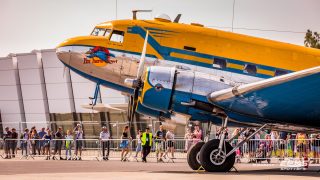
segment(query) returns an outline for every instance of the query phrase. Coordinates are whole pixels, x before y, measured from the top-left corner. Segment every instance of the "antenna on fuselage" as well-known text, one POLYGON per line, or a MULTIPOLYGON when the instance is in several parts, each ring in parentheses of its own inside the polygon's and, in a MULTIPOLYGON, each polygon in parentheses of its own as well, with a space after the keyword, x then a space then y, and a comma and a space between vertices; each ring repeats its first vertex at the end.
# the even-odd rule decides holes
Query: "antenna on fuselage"
POLYGON ((136 20, 137 18, 137 13, 140 12, 152 12, 152 10, 132 10, 133 16, 133 20, 136 20))
POLYGON ((179 23, 179 21, 181 17, 182 14, 178 14, 174 20, 174 23, 179 23))

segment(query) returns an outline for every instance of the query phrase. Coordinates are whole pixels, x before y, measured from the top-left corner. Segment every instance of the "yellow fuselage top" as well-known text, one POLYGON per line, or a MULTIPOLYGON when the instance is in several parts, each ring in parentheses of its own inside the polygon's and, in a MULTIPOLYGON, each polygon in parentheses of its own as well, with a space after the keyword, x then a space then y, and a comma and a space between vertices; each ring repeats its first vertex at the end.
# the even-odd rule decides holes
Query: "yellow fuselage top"
POLYGON ((199 26, 186 24, 167 22, 159 20, 117 20, 99 24, 94 28, 110 29, 110 34, 101 36, 81 37, 76 38, 77 43, 95 46, 104 46, 111 50, 127 53, 137 54, 141 53, 145 35, 148 29, 149 35, 147 50, 147 56, 156 58, 160 60, 167 60, 210 68, 215 68, 237 73, 246 73, 255 76, 265 78, 271 77, 277 75, 277 70, 281 74, 297 71, 320 65, 320 50, 286 43, 243 35, 199 26), (110 35, 113 31, 124 32, 123 42, 112 42, 110 35), (249 71, 245 70, 250 67, 249 71))

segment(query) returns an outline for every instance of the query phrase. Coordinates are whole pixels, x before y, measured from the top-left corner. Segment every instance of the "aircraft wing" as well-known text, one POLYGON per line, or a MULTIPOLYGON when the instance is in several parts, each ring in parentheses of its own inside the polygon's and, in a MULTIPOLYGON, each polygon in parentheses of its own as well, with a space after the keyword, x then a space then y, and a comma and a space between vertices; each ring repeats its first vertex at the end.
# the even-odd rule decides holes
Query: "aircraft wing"
POLYGON ((238 86, 210 93, 208 97, 209 102, 229 112, 231 112, 236 116, 244 116, 265 119, 280 122, 291 122, 295 124, 314 125, 320 126, 320 66, 308 69, 307 69, 268 79, 253 83, 238 86))
POLYGON ((93 106, 90 104, 82 104, 81 107, 85 109, 91 109, 98 112, 107 112, 114 111, 123 112, 126 110, 122 109, 127 107, 127 104, 105 104, 97 103, 97 104, 93 106))

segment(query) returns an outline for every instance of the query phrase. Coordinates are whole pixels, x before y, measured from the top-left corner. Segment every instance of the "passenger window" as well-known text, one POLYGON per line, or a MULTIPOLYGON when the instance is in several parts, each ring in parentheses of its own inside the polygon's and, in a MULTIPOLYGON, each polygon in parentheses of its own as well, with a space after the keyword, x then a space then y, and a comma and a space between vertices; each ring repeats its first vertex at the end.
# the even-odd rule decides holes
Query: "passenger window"
POLYGON ((122 43, 124 38, 124 32, 123 31, 113 30, 112 34, 110 38, 110 41, 115 42, 122 43))
POLYGON ((184 49, 187 50, 192 51, 196 51, 196 48, 188 46, 184 46, 184 49))
POLYGON ((106 37, 110 37, 109 36, 111 32, 110 28, 109 30, 108 28, 105 32, 104 36, 106 37))
POLYGON ((283 70, 276 69, 275 72, 275 76, 279 76, 284 75, 288 73, 287 71, 283 70))
POLYGON ((257 72, 257 67, 254 65, 250 64, 246 64, 244 68, 244 72, 250 74, 256 74, 257 72))
POLYGON ((225 59, 218 58, 214 58, 213 63, 213 67, 216 67, 221 69, 225 69, 227 67, 227 63, 225 59))
POLYGON ((96 36, 103 36, 105 34, 106 30, 107 29, 101 28, 96 28, 92 31, 91 35, 96 36))

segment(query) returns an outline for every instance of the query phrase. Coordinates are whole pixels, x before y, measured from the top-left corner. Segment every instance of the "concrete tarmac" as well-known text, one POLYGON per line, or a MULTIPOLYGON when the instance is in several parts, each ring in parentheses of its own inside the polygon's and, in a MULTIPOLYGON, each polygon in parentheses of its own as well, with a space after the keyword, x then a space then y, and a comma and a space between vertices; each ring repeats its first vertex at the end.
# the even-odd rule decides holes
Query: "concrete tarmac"
POLYGON ((293 180, 320 179, 320 172, 316 172, 320 170, 320 166, 312 165, 307 171, 284 171, 280 170, 279 164, 258 164, 260 165, 242 163, 235 166, 238 170, 238 172, 219 173, 211 173, 200 171, 194 171, 190 169, 185 161, 178 161, 174 163, 160 163, 152 162, 145 163, 133 161, 129 162, 120 162, 119 160, 101 161, 88 160, 78 161, 62 161, 52 160, 48 161, 40 159, 32 160, 33 159, 27 160, 9 159, 11 160, 0 160, 0 179, 5 179, 9 180, 18 179, 30 179, 34 180, 39 179, 51 180, 52 179, 64 180, 75 179, 79 180, 98 179, 135 180, 172 179, 170 180, 182 179, 186 180, 193 179, 199 179, 240 180, 281 180, 288 179, 293 180))

